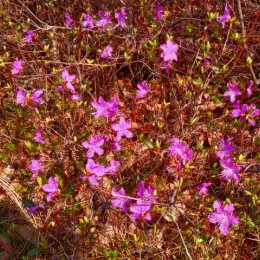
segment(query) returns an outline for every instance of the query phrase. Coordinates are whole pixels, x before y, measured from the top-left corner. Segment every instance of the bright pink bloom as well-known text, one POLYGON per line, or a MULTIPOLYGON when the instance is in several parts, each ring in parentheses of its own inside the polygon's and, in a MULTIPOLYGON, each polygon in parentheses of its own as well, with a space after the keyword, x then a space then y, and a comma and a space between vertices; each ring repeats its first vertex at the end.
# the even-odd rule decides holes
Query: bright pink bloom
POLYGON ((233 180, 232 179, 236 182, 239 182, 240 180, 239 176, 237 175, 240 171, 242 168, 234 163, 231 158, 228 158, 224 160, 220 160, 220 165, 222 166, 223 170, 221 172, 220 176, 225 180, 229 179, 233 180))
POLYGON ((238 84, 234 83, 235 84, 227 83, 227 84, 228 91, 227 91, 222 95, 226 97, 230 97, 231 104, 232 102, 233 104, 236 100, 236 96, 243 94, 239 91, 238 84))
POLYGON ((64 15, 65 17, 65 21, 67 28, 71 28, 74 22, 74 21, 70 15, 69 13, 65 13, 64 15))
POLYGON ((236 147, 231 144, 231 138, 229 137, 226 139, 221 139, 220 142, 219 148, 217 152, 216 153, 216 154, 219 159, 230 158, 231 156, 230 154, 237 149, 236 148, 236 147))
POLYGON ((239 219, 237 216, 233 215, 234 208, 234 204, 228 204, 223 207, 222 203, 218 200, 217 199, 214 203, 214 209, 217 211, 208 215, 208 218, 210 222, 218 225, 221 233, 224 235, 228 235, 229 233, 230 227, 239 223, 239 219))
POLYGON ((178 44, 174 43, 170 40, 169 39, 165 42, 167 43, 160 46, 160 48, 164 51, 161 54, 161 56, 164 60, 166 62, 173 61, 173 60, 177 61, 177 52, 179 47, 178 44))
POLYGON ((216 18, 219 23, 221 24, 223 29, 225 28, 225 24, 230 18, 231 20, 230 12, 228 7, 228 3, 226 2, 224 13, 222 16, 219 16, 216 18))
POLYGON ((199 190, 199 196, 200 196, 208 194, 208 187, 212 185, 212 183, 210 182, 205 182, 197 186, 197 190, 199 190))
POLYGON ((151 206, 148 202, 148 204, 141 201, 137 201, 136 203, 131 205, 130 208, 131 213, 132 211, 131 220, 133 221, 137 220, 136 219, 151 220, 151 215, 147 212, 150 210, 151 206))
POLYGON ((77 101, 81 101, 81 97, 80 96, 76 94, 72 94, 70 98, 72 102, 73 100, 74 102, 77 101))
POLYGON ((24 29, 25 34, 26 32, 26 37, 24 39, 27 43, 31 44, 33 42, 34 32, 33 30, 24 29))
POLYGON ((136 94, 136 98, 139 99, 145 98, 146 96, 150 91, 150 89, 145 80, 143 81, 138 83, 137 86, 138 89, 136 94))
POLYGON ((43 191, 50 193, 47 195, 47 199, 48 203, 57 193, 59 188, 58 180, 58 177, 50 177, 48 180, 48 184, 43 185, 42 187, 43 191))
POLYGON ((91 159, 88 159, 87 161, 86 168, 87 172, 86 176, 91 184, 95 186, 98 186, 99 183, 98 182, 97 177, 98 179, 103 176, 107 173, 107 168, 91 159))
POLYGON ((96 118, 103 116, 106 118, 112 118, 116 113, 118 109, 118 97, 116 97, 112 98, 110 102, 106 102, 101 95, 98 99, 98 101, 94 101, 90 104, 96 109, 96 113, 95 111, 94 116, 96 118))
POLYGON ((82 26, 85 27, 89 28, 91 30, 95 29, 94 28, 94 21, 92 17, 89 13, 86 13, 83 15, 85 20, 82 22, 82 26))
POLYGON ((12 62, 12 72, 11 70, 12 75, 15 75, 20 73, 20 72, 23 68, 24 61, 20 60, 17 58, 12 62))
POLYGON ((112 24, 112 21, 110 17, 110 12, 106 12, 98 11, 98 15, 100 19, 96 21, 96 26, 98 27, 102 27, 103 29, 104 31, 108 25, 112 24))
POLYGON ((101 156, 102 155, 104 154, 104 149, 100 147, 104 144, 104 138, 100 135, 96 135, 98 136, 91 135, 89 141, 84 141, 82 144, 84 148, 88 149, 86 155, 88 158, 92 158, 93 157, 95 153, 101 156))
POLYGON ((38 176, 39 172, 40 171, 44 171, 45 168, 44 167, 42 164, 42 161, 40 159, 38 160, 33 159, 29 167, 29 168, 33 175, 32 174, 32 178, 36 178, 38 176))
POLYGON ((115 123, 111 125, 112 129, 117 132, 116 140, 119 141, 124 135, 127 138, 132 138, 133 136, 132 132, 131 132, 128 130, 131 126, 131 121, 129 121, 127 122, 124 117, 120 117, 119 123, 115 123))
POLYGON ((28 208, 27 212, 30 214, 34 214, 37 209, 44 209, 44 205, 40 204, 36 205, 35 205, 29 208, 28 208))
POLYGON ((38 143, 44 144, 46 143, 44 139, 43 132, 39 126, 37 131, 33 133, 34 135, 34 136, 33 140, 38 143))
POLYGON ((164 9, 160 4, 156 4, 155 6, 154 13, 155 11, 154 18, 156 20, 161 20, 163 17, 164 13, 164 9))
POLYGON ((31 100, 37 103, 42 104, 44 103, 40 96, 43 94, 43 90, 34 90, 31 96, 31 100))
POLYGON ((118 167, 120 167, 120 162, 116 160, 112 159, 110 162, 110 167, 107 168, 107 173, 108 171, 111 175, 115 175, 118 167))
POLYGON ((138 186, 138 190, 137 194, 139 198, 145 201, 145 203, 153 202, 157 202, 157 201, 154 195, 154 190, 151 186, 147 184, 143 181, 139 182, 138 186))
POLYGON ((188 161, 192 158, 193 154, 193 152, 189 147, 188 145, 182 144, 182 142, 177 137, 173 136, 171 144, 168 149, 169 154, 172 156, 176 155, 177 156, 179 160, 183 160, 188 161))
POLYGON ((203 66, 204 68, 208 69, 210 66, 210 62, 207 58, 205 61, 204 59, 203 66))
POLYGON ((254 83, 251 79, 250 82, 247 86, 246 88, 247 96, 247 97, 251 97, 253 93, 252 92, 252 88, 254 85, 254 83))
POLYGON ((64 82, 63 85, 58 86, 58 90, 63 91, 64 91, 64 87, 65 85, 67 89, 73 94, 75 93, 75 89, 72 83, 76 78, 76 75, 70 75, 68 71, 65 69, 62 73, 62 75, 61 75, 64 82))
POLYGON ((122 188, 117 191, 114 189, 112 189, 112 194, 113 198, 111 200, 111 204, 115 207, 120 208, 125 214, 128 210, 128 205, 131 200, 131 199, 123 197, 117 196, 115 195, 121 195, 125 196, 125 192, 124 188, 122 188))
POLYGON ((115 18, 117 19, 119 26, 123 27, 121 28, 126 28, 126 26, 125 19, 127 18, 127 14, 125 10, 125 8, 121 8, 120 11, 116 12, 115 13, 115 18))
POLYGON ((107 58, 112 56, 112 52, 113 50, 111 46, 109 45, 107 45, 104 50, 101 54, 102 59, 103 58, 107 58))
POLYGON ((21 105, 24 106, 26 101, 26 92, 23 90, 19 88, 16 94, 16 103, 17 105, 21 105))

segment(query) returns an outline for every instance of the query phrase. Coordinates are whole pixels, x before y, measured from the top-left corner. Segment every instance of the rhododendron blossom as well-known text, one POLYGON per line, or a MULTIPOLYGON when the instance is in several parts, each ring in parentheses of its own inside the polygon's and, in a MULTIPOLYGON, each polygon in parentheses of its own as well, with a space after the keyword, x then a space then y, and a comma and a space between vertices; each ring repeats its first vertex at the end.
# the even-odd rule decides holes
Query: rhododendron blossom
POLYGON ((145 80, 143 81, 138 83, 137 86, 138 89, 136 94, 136 98, 139 99, 145 98, 146 96, 150 91, 150 89, 145 80))
POLYGON ((212 183, 210 182, 205 182, 197 186, 197 190, 199 190, 199 196, 206 195, 208 194, 208 187, 212 185, 212 183))
POLYGON ((127 18, 127 13, 125 9, 126 8, 121 8, 120 11, 116 12, 115 13, 115 18, 117 19, 118 23, 119 26, 123 28, 127 28, 126 27, 125 19, 127 18))
POLYGON ((139 198, 145 201, 146 203, 151 202, 157 202, 157 201, 154 195, 155 191, 154 190, 151 186, 147 184, 143 181, 141 181, 138 185, 138 190, 137 194, 139 198))
POLYGON ((39 127, 38 130, 33 133, 34 135, 34 136, 33 140, 38 143, 44 144, 46 143, 44 137, 43 132, 39 127))
POLYGON ((42 186, 42 190, 50 194, 47 195, 47 202, 51 201, 52 198, 56 195, 57 195, 57 194, 59 187, 58 181, 58 177, 51 177, 48 179, 48 183, 42 186))
POLYGON ((170 40, 169 39, 165 42, 167 43, 160 46, 160 48, 164 51, 161 54, 161 56, 164 60, 166 62, 173 61, 173 60, 177 61, 177 52, 179 47, 178 44, 174 43, 170 40))
POLYGON ((64 91, 64 90, 65 85, 67 89, 73 94, 75 93, 75 89, 72 83, 76 78, 76 75, 73 75, 69 74, 69 72, 65 69, 62 73, 62 75, 61 75, 64 82, 63 85, 58 86, 58 90, 60 91, 64 91))
POLYGON ((32 178, 36 178, 38 176, 39 172, 40 171, 44 171, 44 166, 42 165, 42 161, 40 159, 38 160, 33 159, 29 167, 29 168, 33 175, 32 174, 32 178))
POLYGON ((71 28, 74 22, 74 21, 70 15, 69 13, 65 13, 64 16, 65 16, 65 20, 66 26, 67 28, 71 28))
POLYGON ((23 90, 19 88, 16 94, 16 103, 17 105, 21 105, 24 106, 26 101, 26 92, 23 90))
POLYGON ((223 29, 225 28, 225 25, 228 20, 231 19, 230 12, 228 7, 228 3, 226 3, 224 13, 223 15, 219 16, 216 18, 219 23, 220 23, 223 29))
POLYGON ((104 151, 104 149, 100 147, 104 144, 104 138, 100 135, 96 135, 98 136, 91 135, 89 141, 84 141, 82 144, 84 148, 88 149, 86 155, 88 158, 92 158, 93 157, 95 153, 99 155, 103 155, 104 151))
POLYGON ((112 194, 113 198, 111 200, 111 204, 115 207, 120 208, 125 214, 128 210, 128 205, 131 200, 131 199, 125 197, 115 196, 118 195, 126 196, 124 188, 122 188, 117 191, 114 189, 112 189, 112 194))
POLYGON ((34 32, 35 31, 31 30, 25 29, 24 32, 26 33, 26 37, 24 39, 27 43, 31 44, 33 42, 34 32))
POLYGON ((154 19, 157 20, 161 20, 163 17, 164 13, 164 9, 160 4, 156 4, 154 10, 155 14, 154 15, 154 19))
POLYGON ((94 112, 94 117, 97 118, 103 116, 106 118, 112 118, 116 113, 118 109, 118 97, 112 98, 110 102, 106 102, 101 95, 98 99, 98 101, 95 101, 91 102, 91 104, 96 110, 96 112, 94 112))
POLYGON ((217 152, 216 153, 216 154, 219 159, 230 158, 231 156, 230 154, 236 150, 236 147, 231 144, 231 138, 229 137, 226 139, 221 139, 220 142, 219 148, 217 152))
POLYGON ((220 175, 221 177, 222 178, 226 180, 229 179, 236 181, 234 182, 239 182, 240 180, 238 174, 242 168, 242 167, 237 165, 233 162, 231 158, 227 158, 229 159, 221 160, 220 161, 220 165, 222 166, 223 170, 222 170, 220 175))
POLYGON ((169 154, 172 156, 176 155, 178 159, 181 160, 189 161, 192 157, 193 156, 193 152, 190 148, 189 150, 189 146, 182 143, 177 137, 173 136, 171 144, 168 149, 169 154))
POLYGON ((90 29, 91 30, 95 29, 94 28, 94 21, 92 17, 89 13, 84 13, 83 18, 84 16, 84 21, 82 22, 82 26, 90 29))
POLYGON ((112 159, 110 162, 110 165, 107 169, 107 173, 108 171, 111 175, 115 175, 118 167, 120 167, 120 162, 116 160, 112 159))
POLYGON ((97 178, 99 178, 98 179, 106 174, 108 170, 102 165, 98 163, 97 163, 93 160, 88 158, 86 166, 87 174, 85 176, 89 181, 92 185, 97 186, 99 185, 97 178))
POLYGON ((125 136, 127 138, 132 138, 133 136, 132 131, 131 133, 128 129, 131 127, 131 123, 130 121, 126 121, 124 117, 120 117, 119 123, 115 123, 111 125, 112 129, 117 132, 116 140, 121 140, 121 138, 125 136))
POLYGON ((246 89, 247 97, 251 97, 253 93, 252 90, 252 86, 253 88, 254 84, 252 80, 250 80, 250 82, 246 87, 246 89))
POLYGON ((111 46, 109 45, 107 45, 101 54, 102 59, 103 58, 107 58, 112 56, 112 52, 113 50, 111 46))
POLYGON ((130 210, 132 213, 131 217, 130 217, 132 221, 135 221, 136 219, 151 220, 151 215, 147 212, 150 210, 151 206, 150 204, 145 203, 141 201, 137 201, 136 203, 131 205, 130 208, 130 210))
POLYGON ((239 223, 239 218, 233 214, 234 208, 234 204, 228 204, 224 206, 222 204, 219 200, 216 200, 214 203, 214 208, 216 212, 212 213, 208 215, 208 218, 210 222, 215 224, 219 226, 220 232, 224 235, 228 235, 230 230, 230 227, 239 223))
POLYGON ((227 83, 227 84, 228 91, 227 91, 222 95, 226 97, 230 97, 231 104, 232 102, 233 104, 236 100, 236 96, 243 94, 239 91, 238 86, 238 84, 237 83, 231 84, 232 83, 227 83))
POLYGON ((42 104, 44 103, 40 96, 43 94, 43 90, 34 90, 31 96, 31 100, 37 103, 42 104))
POLYGON ((44 205, 40 204, 33 206, 28 209, 27 212, 30 214, 34 214, 37 209, 44 209, 44 205))
POLYGON ((24 61, 20 60, 17 58, 12 62, 12 68, 11 72, 13 76, 14 75, 21 73, 20 72, 23 68, 24 61))
POLYGON ((260 110, 255 107, 257 106, 253 103, 249 104, 251 105, 244 104, 240 104, 240 100, 236 101, 234 105, 233 104, 233 109, 230 114, 231 117, 236 118, 241 117, 239 118, 243 121, 247 121, 251 124, 249 125, 255 126, 256 123, 254 118, 259 116, 260 114, 260 110))
POLYGON ((112 24, 112 21, 110 17, 110 12, 106 12, 98 11, 99 20, 97 20, 95 24, 96 24, 97 27, 102 27, 103 29, 104 31, 108 25, 112 24))

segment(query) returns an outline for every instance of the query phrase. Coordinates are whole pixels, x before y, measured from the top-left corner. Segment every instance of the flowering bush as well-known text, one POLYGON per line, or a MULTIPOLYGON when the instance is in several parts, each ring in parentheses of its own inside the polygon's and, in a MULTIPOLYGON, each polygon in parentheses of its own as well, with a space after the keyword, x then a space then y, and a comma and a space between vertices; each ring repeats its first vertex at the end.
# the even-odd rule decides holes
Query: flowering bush
MULTIPOLYGON (((0 27, 5 32, 0 59, 1 84, 0 161, 4 168, 11 165, 15 170, 9 179, 0 177, 0 186, 14 197, 26 219, 41 233, 39 242, 27 252, 18 253, 21 260, 38 254, 49 259, 56 253, 71 259, 89 259, 94 258, 115 259, 155 259, 159 254, 162 259, 219 259, 223 256, 239 259, 253 259, 257 240, 257 229, 258 183, 257 166, 259 141, 257 123, 260 111, 257 107, 257 82, 252 74, 252 62, 239 51, 247 45, 249 36, 239 34, 241 27, 233 5, 227 2, 206 1, 204 6, 181 1, 173 2, 135 1, 99 1, 95 4, 87 1, 76 1, 66 4, 61 1, 48 1, 31 5, 27 3, 1 3, 0 14, 3 18, 0 27), (188 17, 182 10, 192 10, 188 17)), ((6 238, 7 231, 3 234, 0 223, 0 238, 4 237, 4 249, 12 256, 11 244, 6 238)), ((255 21, 252 15, 247 17, 252 17, 250 35, 255 29, 255 21)))

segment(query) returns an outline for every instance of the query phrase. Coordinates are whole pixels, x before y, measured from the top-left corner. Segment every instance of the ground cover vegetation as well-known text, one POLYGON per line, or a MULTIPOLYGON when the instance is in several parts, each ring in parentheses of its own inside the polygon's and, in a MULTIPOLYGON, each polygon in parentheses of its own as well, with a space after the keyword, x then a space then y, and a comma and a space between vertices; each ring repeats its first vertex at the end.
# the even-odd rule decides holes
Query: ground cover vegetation
POLYGON ((257 1, 233 0, 228 1, 200 0, 187 1, 179 0, 152 1, 146 0, 76 1, 56 0, 3 0, 0 4, 0 180, 0 259, 7 259, 191 259, 259 259, 259 147, 260 141, 258 123, 259 111, 259 28, 260 6, 257 1))

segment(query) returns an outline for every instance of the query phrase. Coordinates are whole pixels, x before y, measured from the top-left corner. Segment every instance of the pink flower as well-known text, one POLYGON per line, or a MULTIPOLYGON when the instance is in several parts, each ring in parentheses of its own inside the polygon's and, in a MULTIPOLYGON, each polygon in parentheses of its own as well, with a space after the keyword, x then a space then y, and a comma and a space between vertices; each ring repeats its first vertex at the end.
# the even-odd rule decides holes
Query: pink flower
POLYGON ((232 102, 233 104, 236 100, 236 96, 243 94, 239 91, 238 86, 238 84, 234 83, 235 84, 227 83, 228 91, 227 91, 222 95, 226 97, 230 97, 231 104, 232 102))
POLYGON ((199 196, 205 195, 208 194, 208 187, 212 185, 212 183, 210 182, 205 182, 203 183, 198 186, 197 187, 198 191, 199 189, 199 196))
POLYGON ((113 198, 111 200, 111 204, 115 207, 120 208, 125 214, 128 210, 128 205, 131 200, 131 199, 123 197, 117 196, 115 195, 121 195, 125 196, 125 192, 124 188, 121 188, 121 189, 117 191, 114 189, 112 189, 112 194, 113 198))
POLYGON ((94 21, 92 17, 89 13, 85 13, 83 16, 85 20, 82 22, 82 26, 85 27, 89 28, 91 30, 95 29, 94 28, 94 21))
POLYGON ((112 21, 110 17, 110 12, 106 12, 98 11, 98 15, 100 19, 96 21, 96 26, 98 27, 102 27, 103 29, 104 31, 108 25, 112 24, 112 21))
POLYGON ((231 156, 230 154, 237 149, 236 148, 236 147, 231 144, 231 138, 229 137, 226 139, 221 139, 220 142, 219 148, 217 152, 216 153, 216 154, 219 159, 230 158, 231 156))
POLYGON ((74 21, 70 15, 69 13, 65 13, 64 16, 65 16, 65 20, 66 26, 67 28, 71 28, 73 23, 74 23, 74 21))
POLYGON ((12 75, 14 75, 19 74, 22 69, 23 69, 23 65, 24 63, 23 61, 18 59, 17 57, 12 63, 12 72, 11 70, 12 75))
POLYGON ((82 144, 84 148, 88 149, 86 155, 88 158, 92 158, 93 157, 95 153, 101 156, 104 152, 104 149, 100 147, 104 144, 104 138, 100 135, 96 135, 98 136, 91 135, 89 141, 84 141, 82 144))
POLYGON ((249 81, 251 82, 247 85, 246 89, 247 95, 247 97, 251 97, 253 93, 252 92, 252 88, 254 85, 254 84, 252 80, 249 81))
POLYGON ((126 26, 125 19, 127 18, 127 14, 125 10, 125 8, 121 8, 119 12, 115 12, 115 18, 117 19, 119 26, 123 27, 121 28, 126 28, 126 26))
POLYGON ((157 202, 157 201, 154 195, 154 190, 151 186, 147 184, 143 181, 141 181, 140 183, 139 181, 138 187, 138 191, 137 193, 138 197, 145 201, 145 203, 153 202, 157 202))
POLYGON ((226 2, 224 13, 222 16, 219 16, 216 18, 219 23, 221 24, 223 29, 225 28, 225 24, 230 18, 231 20, 230 12, 228 7, 228 3, 226 2))
POLYGON ((44 165, 43 167, 42 162, 41 160, 37 160, 33 159, 29 167, 29 168, 33 175, 32 174, 32 178, 36 178, 38 176, 39 172, 40 171, 44 171, 44 165))
POLYGON ((208 218, 210 222, 218 225, 221 233, 224 235, 228 235, 229 233, 230 227, 239 223, 239 219, 237 216, 233 215, 234 208, 234 204, 228 204, 223 207, 222 203, 218 200, 217 199, 214 203, 214 209, 217 211, 208 215, 208 218))
POLYGON ((77 101, 81 101, 81 97, 79 95, 73 94, 72 94, 70 98, 72 102, 73 100, 74 102, 77 101))
POLYGON ((43 132, 39 126, 37 131, 33 133, 34 135, 34 136, 33 140, 38 143, 44 144, 46 143, 44 139, 43 132))
POLYGON ((188 161, 192 158, 193 154, 193 152, 190 148, 189 150, 189 146, 181 143, 181 142, 177 137, 173 136, 171 144, 168 149, 170 156, 174 156, 175 155, 177 156, 179 160, 183 160, 188 161))
POLYGON ((34 32, 35 31, 31 30, 25 29, 24 32, 26 33, 26 37, 24 39, 27 43, 31 44, 33 42, 34 32))
POLYGON ((207 58, 205 61, 204 59, 203 66, 204 68, 208 69, 210 66, 210 62, 207 58))
POLYGON ((150 91, 150 89, 145 80, 143 81, 138 83, 137 86, 138 89, 136 94, 136 98, 138 99, 145 98, 146 96, 150 91))
POLYGON ((108 171, 111 175, 115 175, 118 167, 120 167, 120 162, 116 160, 112 159, 110 162, 110 167, 107 168, 107 173, 108 171))
POLYGON ((132 138, 133 136, 132 132, 131 132, 128 130, 131 126, 131 122, 129 121, 127 122, 124 117, 120 117, 119 123, 115 123, 111 125, 112 129, 117 132, 116 140, 119 141, 124 135, 127 138, 132 138))
POLYGON ((91 184, 95 186, 98 186, 99 184, 97 178, 99 179, 99 178, 103 176, 107 173, 107 169, 102 165, 98 163, 97 163, 93 160, 92 159, 88 159, 87 161, 86 168, 87 172, 86 176, 91 184))
POLYGON ((231 158, 228 158, 224 160, 220 160, 220 164, 223 169, 221 172, 220 176, 225 180, 229 179, 233 180, 232 179, 236 182, 239 182, 240 180, 238 174, 242 168, 234 163, 231 158))
POLYGON ((43 191, 47 192, 49 193, 47 197, 47 200, 48 202, 51 201, 52 198, 57 194, 59 186, 58 181, 58 177, 50 177, 48 180, 48 184, 43 185, 42 187, 43 191))
POLYGON ((107 45, 104 50, 101 54, 102 59, 103 58, 107 58, 112 56, 112 52, 113 50, 111 46, 109 45, 107 45))
POLYGON ((34 90, 31 97, 31 100, 37 103, 42 104, 44 103, 42 99, 39 97, 43 94, 43 90, 34 90))
POLYGON ((173 43, 172 41, 168 39, 166 42, 167 43, 160 46, 160 48, 164 51, 161 54, 161 56, 164 60, 166 62, 175 60, 176 62, 177 60, 177 52, 179 47, 178 44, 173 43))
POLYGON ((151 215, 147 212, 150 210, 151 206, 150 204, 145 203, 141 201, 137 201, 136 203, 131 205, 130 208, 131 213, 132 211, 131 220, 133 221, 137 220, 136 219, 151 220, 151 215))
MULTIPOLYGON (((69 72, 65 69, 62 73, 62 75, 61 75, 65 85, 68 90, 73 94, 75 93, 75 89, 72 83, 76 78, 76 75, 73 75, 69 74, 69 72)), ((64 85, 60 85, 62 86, 58 86, 58 90, 63 91, 64 91, 64 85)))
POLYGON ((16 103, 17 105, 21 105, 24 106, 26 101, 26 92, 23 90, 19 88, 16 94, 16 103))
POLYGON ((106 117, 107 118, 111 118, 115 115, 118 110, 118 97, 116 97, 112 98, 110 102, 106 102, 101 95, 98 99, 98 101, 94 101, 90 104, 96 109, 96 113, 95 111, 94 116, 96 119, 102 116, 106 117))
POLYGON ((156 20, 161 20, 163 17, 164 13, 164 9, 160 4, 156 4, 155 7, 154 13, 155 11, 154 18, 156 20))
POLYGON ((27 211, 29 214, 34 214, 37 209, 44 209, 44 205, 40 204, 36 205, 35 205, 29 208, 27 211))

